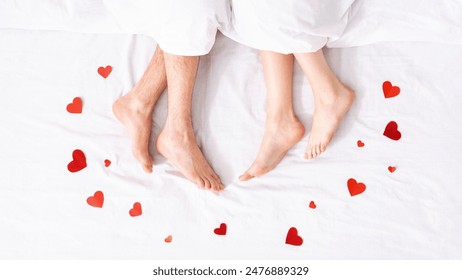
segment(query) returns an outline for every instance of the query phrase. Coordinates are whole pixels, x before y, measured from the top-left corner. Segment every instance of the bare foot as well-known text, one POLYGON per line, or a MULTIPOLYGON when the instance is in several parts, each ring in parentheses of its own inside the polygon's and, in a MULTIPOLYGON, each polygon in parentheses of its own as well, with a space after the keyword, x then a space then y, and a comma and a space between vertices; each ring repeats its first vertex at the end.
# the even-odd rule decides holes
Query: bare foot
POLYGON ((184 127, 184 130, 178 126, 166 125, 160 134, 156 143, 158 151, 165 157, 175 165, 184 176, 202 188, 208 189, 216 192, 221 191, 224 187, 220 179, 208 163, 204 157, 196 142, 194 133, 191 127, 184 127))
POLYGON ((330 142, 341 120, 351 106, 355 98, 355 94, 351 89, 340 83, 337 87, 333 94, 329 95, 330 97, 315 103, 315 107, 311 132, 305 154, 305 159, 311 159, 316 157, 326 150, 327 146, 330 142))
POLYGON ((305 132, 304 126, 299 121, 296 117, 291 117, 293 118, 274 121, 267 121, 266 129, 260 149, 256 159, 248 170, 238 178, 242 181, 246 181, 258 176, 260 176, 272 170, 283 158, 291 147, 295 145, 303 136, 305 132))
POLYGON ((151 108, 142 105, 128 94, 121 97, 113 103, 113 112, 116 117, 126 128, 132 143, 132 151, 135 157, 141 164, 144 171, 152 174, 153 160, 149 152, 149 140, 151 133, 152 118, 151 113, 152 113, 151 108))

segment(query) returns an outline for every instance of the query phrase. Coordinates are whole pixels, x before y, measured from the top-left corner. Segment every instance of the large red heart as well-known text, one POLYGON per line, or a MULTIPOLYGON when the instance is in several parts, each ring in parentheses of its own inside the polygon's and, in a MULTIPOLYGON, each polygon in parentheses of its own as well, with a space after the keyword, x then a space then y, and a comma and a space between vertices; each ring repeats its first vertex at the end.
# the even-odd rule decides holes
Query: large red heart
POLYGON ((298 234, 298 232, 296 228, 295 227, 291 227, 288 232, 287 234, 285 243, 291 245, 296 246, 300 246, 303 244, 303 240, 298 234))
POLYGON ((142 215, 142 208, 140 203, 138 202, 137 202, 133 204, 133 208, 131 210, 130 208, 129 215, 133 217, 134 217, 142 215))
POLYGON ((84 153, 80 150, 77 149, 72 152, 73 161, 70 162, 67 167, 70 172, 77 172, 87 167, 86 158, 84 153))
POLYGON ((221 223, 219 228, 214 229, 214 233, 218 235, 226 235, 227 229, 227 225, 225 223, 221 223))
POLYGON ((81 98, 77 97, 76 96, 73 100, 73 102, 67 105, 66 110, 70 113, 78 114, 82 113, 82 102, 81 98))
POLYGON ((362 193, 366 190, 366 185, 363 183, 358 183, 355 179, 351 178, 350 178, 347 183, 348 189, 350 193, 351 197, 352 196, 358 195, 362 193))
POLYGON ((391 98, 396 96, 399 95, 400 91, 400 88, 397 86, 393 86, 391 82, 387 81, 385 81, 382 86, 383 91, 385 98, 391 98))
POLYGON ((104 78, 106 79, 112 71, 112 66, 108 65, 106 67, 102 67, 102 66, 98 68, 97 72, 104 78))
POLYGON ((364 142, 363 142, 360 140, 357 141, 357 146, 360 147, 364 147, 365 146, 364 142))
POLYGON ((99 191, 96 191, 93 196, 88 197, 87 199, 87 203, 91 206, 99 208, 102 208, 104 201, 104 196, 103 192, 99 191))
POLYGON ((396 167, 394 166, 389 166, 388 169, 390 173, 392 173, 396 171, 396 167))
POLYGON ((391 139, 396 141, 400 139, 401 137, 401 133, 398 129, 398 124, 394 121, 390 121, 387 125, 384 131, 383 135, 391 139))

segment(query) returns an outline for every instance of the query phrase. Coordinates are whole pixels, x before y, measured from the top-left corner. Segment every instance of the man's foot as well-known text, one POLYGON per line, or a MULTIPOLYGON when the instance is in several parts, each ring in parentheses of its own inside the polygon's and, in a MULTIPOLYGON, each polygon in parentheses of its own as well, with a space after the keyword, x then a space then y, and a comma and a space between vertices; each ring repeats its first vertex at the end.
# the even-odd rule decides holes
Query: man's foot
POLYGON ((317 102, 315 103, 315 107, 311 132, 305 154, 305 159, 311 159, 316 157, 326 150, 327 146, 330 142, 341 120, 351 106, 355 98, 355 94, 351 89, 340 83, 332 94, 324 94, 329 98, 322 98, 317 102))
POLYGON ((248 170, 238 178, 242 181, 246 181, 264 174, 273 169, 283 158, 290 148, 294 146, 303 136, 305 131, 304 127, 295 116, 288 119, 273 121, 267 121, 266 129, 260 149, 256 159, 248 170))
POLYGON ((216 192, 221 191, 224 187, 219 177, 218 176, 207 162, 198 146, 192 128, 187 126, 182 128, 175 126, 166 124, 166 125, 160 134, 156 143, 158 151, 166 158, 174 164, 184 176, 202 188, 208 189, 216 192))
POLYGON ((152 109, 136 101, 130 94, 128 94, 123 96, 114 102, 113 107, 113 112, 117 119, 124 125, 127 130, 132 143, 132 151, 135 157, 141 164, 144 171, 148 173, 152 173, 153 163, 153 159, 149 153, 149 139, 151 134, 152 116, 152 109))

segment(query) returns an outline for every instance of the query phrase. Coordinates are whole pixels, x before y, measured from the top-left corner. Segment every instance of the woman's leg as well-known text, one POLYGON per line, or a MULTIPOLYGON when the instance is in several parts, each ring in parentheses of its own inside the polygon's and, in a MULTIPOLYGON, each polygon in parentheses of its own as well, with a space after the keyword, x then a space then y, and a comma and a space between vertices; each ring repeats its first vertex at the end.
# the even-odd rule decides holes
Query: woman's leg
POLYGON ((141 78, 130 92, 116 100, 113 106, 113 111, 118 120, 125 126, 132 141, 132 151, 135 157, 141 164, 144 170, 149 173, 152 173, 153 160, 149 152, 149 139, 151 134, 152 118, 153 109, 159 97, 165 89, 167 84, 166 75, 163 52, 158 46, 146 70, 141 78))
POLYGON ((244 174, 240 176, 240 180, 245 181, 264 174, 273 169, 282 159, 290 148, 298 142, 304 136, 304 128, 295 115, 293 110, 292 99, 293 55, 285 55, 268 51, 260 51, 260 56, 263 66, 266 86, 267 98, 267 111, 265 132, 261 146, 256 159, 248 170, 244 174))
POLYGON ((312 88, 315 105, 312 127, 307 148, 305 154, 305 158, 310 159, 318 156, 325 151, 327 146, 331 140, 340 122, 353 103, 355 96, 354 92, 339 81, 328 65, 324 57, 322 50, 312 53, 304 53, 294 54, 297 61, 300 65, 309 81, 312 88))
POLYGON ((195 82, 199 58, 196 56, 180 56, 164 53, 168 85, 168 114, 165 126, 158 138, 157 143, 158 151, 176 166, 183 175, 201 187, 217 191, 223 190, 223 186, 219 178, 206 160, 197 144, 192 125, 191 114, 192 95, 195 82))

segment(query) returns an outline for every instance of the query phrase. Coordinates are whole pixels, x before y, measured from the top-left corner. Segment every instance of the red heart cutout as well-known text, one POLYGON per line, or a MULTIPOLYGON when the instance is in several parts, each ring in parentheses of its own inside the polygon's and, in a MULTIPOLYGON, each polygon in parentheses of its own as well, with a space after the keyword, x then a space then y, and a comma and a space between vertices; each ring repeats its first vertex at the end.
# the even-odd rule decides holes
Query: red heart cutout
POLYGON ((93 196, 88 197, 87 199, 87 203, 91 206, 99 208, 102 208, 104 201, 104 196, 103 192, 99 191, 96 191, 93 196))
POLYGON ((84 153, 80 150, 77 149, 72 152, 73 161, 70 162, 67 167, 70 172, 77 172, 87 167, 86 158, 84 153))
POLYGON ((168 236, 163 240, 167 243, 171 243, 172 241, 172 236, 170 235, 168 236))
POLYGON ((73 102, 67 105, 66 109, 69 113, 78 114, 82 113, 82 102, 81 98, 77 97, 76 96, 73 100, 73 102))
POLYGON ((227 229, 227 225, 225 223, 221 223, 219 228, 214 229, 214 233, 218 235, 226 235, 227 229))
POLYGON ((105 167, 109 167, 111 165, 111 161, 107 159, 105 160, 104 161, 105 167))
POLYGON ((348 189, 350 193, 351 196, 354 196, 363 193, 366 189, 366 185, 363 183, 358 183, 355 179, 351 178, 350 178, 347 183, 348 189))
POLYGON ((359 147, 363 147, 366 145, 360 140, 357 141, 357 146, 359 147))
POLYGON ((142 208, 140 203, 138 202, 137 202, 133 204, 133 208, 131 210, 130 208, 129 215, 133 217, 134 217, 142 215, 142 208))
POLYGON ((400 91, 400 88, 397 86, 393 86, 391 82, 387 81, 385 81, 382 86, 383 91, 385 98, 391 98, 396 96, 399 95, 400 91))
POLYGON ((312 201, 309 203, 309 207, 313 209, 317 208, 316 207, 316 205, 314 201, 312 201))
POLYGON ((98 68, 97 72, 104 78, 106 79, 112 71, 112 66, 108 65, 106 67, 102 67, 102 66, 98 68))
POLYGON ((392 166, 389 166, 388 169, 390 173, 392 173, 396 171, 396 167, 392 166))
POLYGON ((287 234, 285 243, 291 245, 296 246, 300 246, 303 244, 303 240, 298 234, 298 232, 296 228, 295 227, 291 227, 288 232, 287 234))
POLYGON ((384 131, 383 135, 391 139, 396 141, 400 139, 401 137, 401 133, 398 129, 398 124, 394 121, 390 121, 387 125, 384 131))

